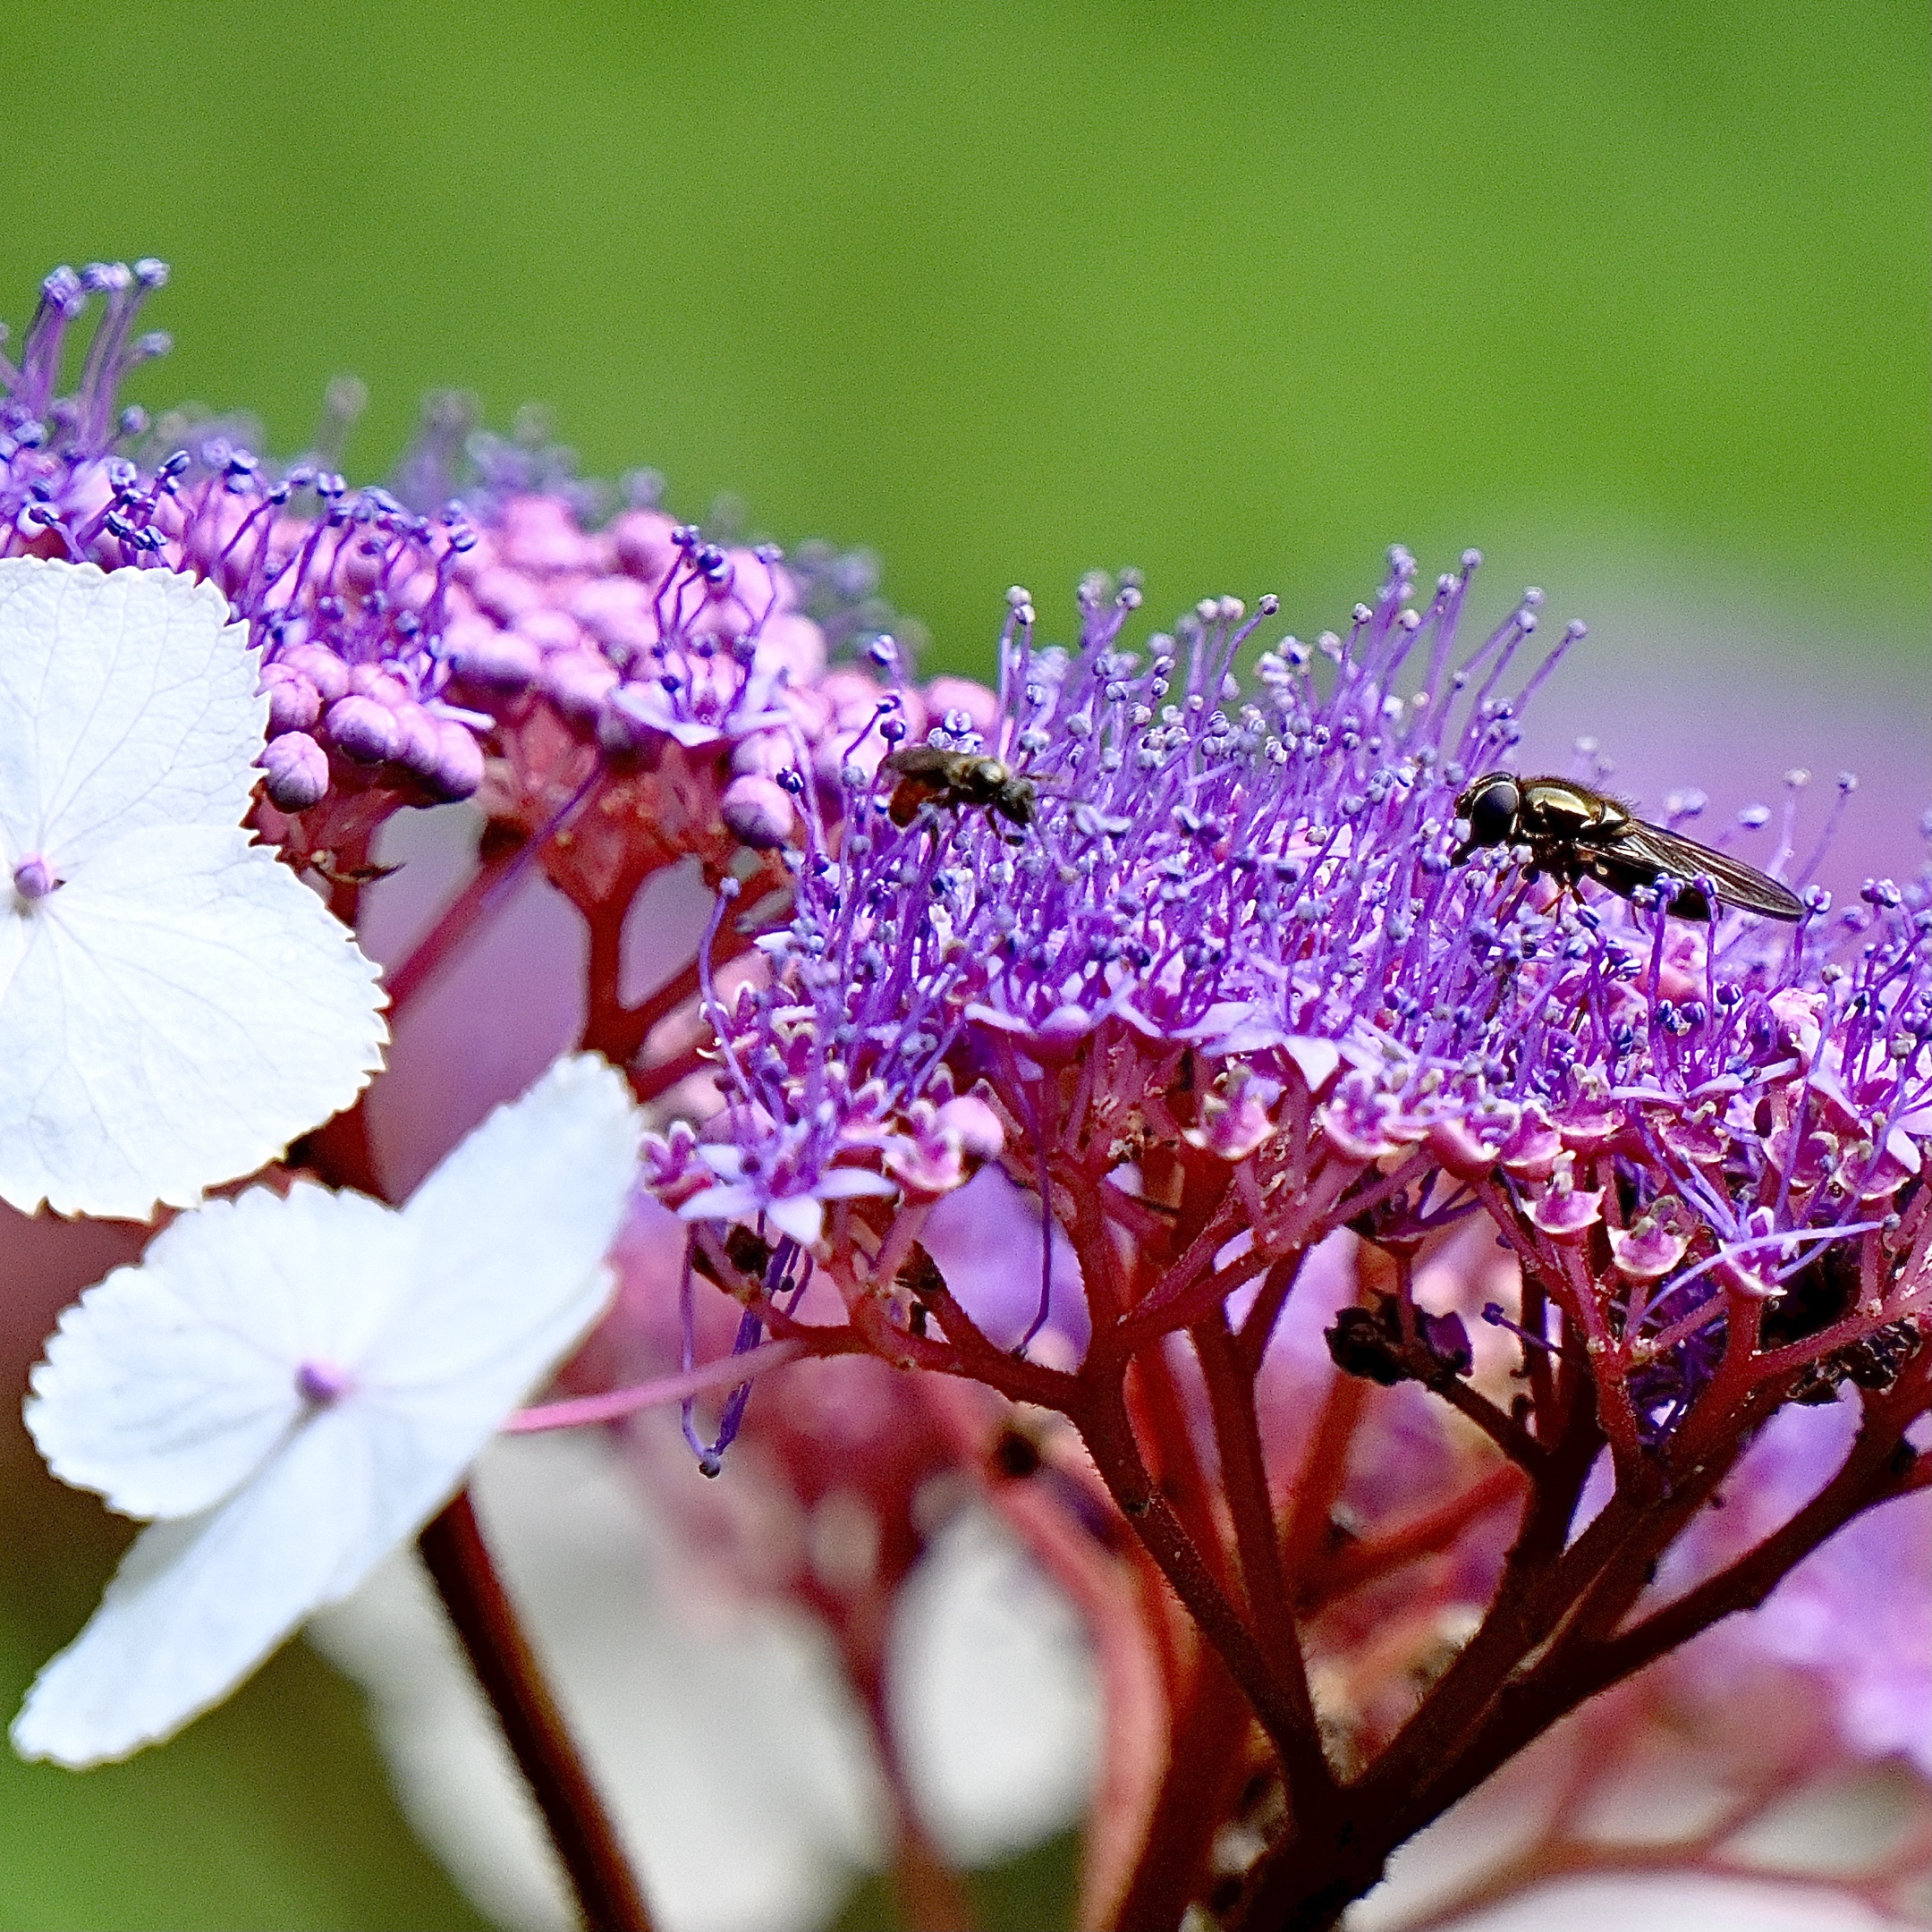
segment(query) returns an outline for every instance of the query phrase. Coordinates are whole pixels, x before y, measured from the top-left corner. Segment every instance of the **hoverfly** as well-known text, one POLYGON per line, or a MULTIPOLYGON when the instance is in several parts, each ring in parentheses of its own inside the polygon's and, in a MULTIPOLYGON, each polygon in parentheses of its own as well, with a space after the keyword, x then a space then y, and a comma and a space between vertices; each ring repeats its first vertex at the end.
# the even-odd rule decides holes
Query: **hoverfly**
POLYGON ((1529 848, 1528 878, 1545 871, 1569 887, 1586 877, 1628 901, 1667 876, 1676 886, 1665 911, 1681 918, 1708 921, 1724 906, 1780 920, 1798 921, 1806 907, 1788 886, 1750 866, 1636 817, 1619 801, 1579 784, 1549 776, 1521 777, 1498 770, 1477 777, 1457 798, 1457 816, 1468 823, 1469 834, 1453 854, 1453 863, 1464 863, 1478 848, 1508 845, 1529 848), (1694 882, 1702 877, 1716 886, 1718 905, 1694 882))
POLYGON ((978 807, 1001 816, 1023 829, 1034 823, 1038 788, 1033 780, 1013 771, 1002 760, 983 753, 945 750, 930 744, 895 749, 883 762, 899 779, 888 804, 888 814, 894 826, 909 826, 927 801, 954 808, 978 807))

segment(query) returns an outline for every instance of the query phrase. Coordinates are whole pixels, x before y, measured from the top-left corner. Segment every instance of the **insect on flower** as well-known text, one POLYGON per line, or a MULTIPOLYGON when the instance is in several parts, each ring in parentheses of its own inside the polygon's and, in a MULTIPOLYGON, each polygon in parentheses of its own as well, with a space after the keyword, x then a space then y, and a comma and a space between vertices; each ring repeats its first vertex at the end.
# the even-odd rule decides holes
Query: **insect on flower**
POLYGON ((1000 759, 982 753, 947 750, 930 745, 903 747, 891 753, 884 763, 899 779, 887 809, 894 826, 909 826, 927 801, 952 808, 981 807, 1025 829, 1033 824, 1038 791, 1034 780, 1014 771, 1000 759))
POLYGON ((1500 770, 1479 776, 1457 799, 1457 815, 1470 828, 1453 855, 1453 863, 1465 863, 1477 849, 1507 844, 1529 849, 1526 876, 1532 880, 1544 871, 1570 887, 1587 877, 1628 901, 1669 878, 1674 887, 1665 911, 1681 918, 1709 921, 1719 909, 1699 881, 1715 886, 1720 904, 1780 920, 1796 921, 1804 916, 1805 905, 1789 887, 1754 868, 1636 817, 1618 800, 1578 784, 1548 776, 1521 778, 1500 770))

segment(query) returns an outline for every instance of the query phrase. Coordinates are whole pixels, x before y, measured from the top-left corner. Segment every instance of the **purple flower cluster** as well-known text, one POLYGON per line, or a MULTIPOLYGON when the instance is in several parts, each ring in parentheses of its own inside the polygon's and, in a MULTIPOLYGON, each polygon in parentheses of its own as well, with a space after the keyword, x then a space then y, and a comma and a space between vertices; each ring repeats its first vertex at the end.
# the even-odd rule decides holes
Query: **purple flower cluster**
POLYGON ((60 268, 46 278, 18 367, 0 369, 9 396, 0 413, 0 511, 10 547, 115 568, 127 565, 182 571, 217 583, 261 648, 272 709, 271 739, 263 760, 270 798, 286 812, 311 809, 337 787, 358 791, 386 784, 421 801, 470 796, 483 777, 474 719, 453 700, 444 637, 455 609, 455 569, 476 538, 460 514, 435 521, 413 515, 381 489, 352 491, 337 474, 304 463, 278 475, 250 451, 216 434, 147 467, 120 452, 139 445, 148 427, 143 411, 116 408, 118 387, 131 367, 167 348, 165 336, 130 337, 142 300, 166 280, 163 263, 60 268), (73 395, 55 396, 68 333, 99 293, 106 298, 73 395))
MULTIPOLYGON (((808 699, 786 694, 825 671, 829 637, 897 662, 868 561, 809 545, 789 569, 773 547, 726 549, 650 506, 656 479, 632 479, 632 504, 600 530, 586 529, 597 492, 564 482, 562 453, 481 436, 451 399, 437 399, 391 491, 351 486, 319 461, 277 468, 216 425, 162 453, 145 412, 116 402, 126 373, 168 347, 166 336, 132 335, 142 301, 167 279, 163 263, 58 268, 45 280, 17 368, 0 360, 0 543, 5 550, 187 572, 216 582, 260 649, 271 710, 262 828, 300 854, 356 854, 394 809, 475 796, 496 758, 491 809, 538 826, 606 767, 653 767, 667 744, 699 758, 733 751, 723 829, 756 845, 783 839, 792 827, 791 802, 771 783, 760 734, 815 737, 876 691, 863 672, 845 671, 808 699), (106 298, 73 394, 57 395, 68 338, 98 295, 106 298), (453 493, 474 483, 471 508, 453 493)), ((716 839, 718 811, 699 809, 716 839)))
MULTIPOLYGON (((1229 1163, 1238 1231, 1256 1258, 1297 1251, 1341 1220, 1398 1248, 1483 1205, 1610 1364, 1629 1438, 1654 1444, 1678 1426, 1740 1326, 1815 1393, 1910 1352, 1924 1289, 1918 1178, 1932 1123, 1932 916, 1926 881, 1876 881, 1836 919, 1821 891, 1794 936, 1734 916, 1710 928, 1511 877, 1526 854, 1503 850, 1453 866, 1457 792, 1514 743, 1521 706, 1582 628, 1573 625, 1518 691, 1512 662, 1537 628, 1537 593, 1459 662, 1456 635, 1477 555, 1418 597, 1414 561, 1398 548, 1382 591, 1342 635, 1267 640, 1244 699, 1236 659, 1276 607, 1212 600, 1134 653, 1121 640, 1140 591, 1089 580, 1074 649, 1040 648, 1026 593, 1012 593, 996 719, 942 715, 929 742, 1009 762, 1038 795, 1030 827, 943 801, 895 813, 882 753, 909 738, 908 706, 888 694, 844 750, 843 809, 828 819, 799 770, 775 773, 803 809, 789 919, 759 938, 770 975, 711 1008, 724 1060, 732 1142, 701 1150, 728 1186, 666 1193, 689 1218, 757 1218, 810 1239, 826 1202, 899 1191, 914 1202, 973 1163, 912 1173, 900 1151, 980 1097, 972 1145, 1045 1191, 1060 1161, 1114 1174, 1129 1193, 1142 1148, 1180 1137, 1229 1163)), ((1532 1351, 1551 1347, 1540 1303, 1517 1326, 1532 1351)))

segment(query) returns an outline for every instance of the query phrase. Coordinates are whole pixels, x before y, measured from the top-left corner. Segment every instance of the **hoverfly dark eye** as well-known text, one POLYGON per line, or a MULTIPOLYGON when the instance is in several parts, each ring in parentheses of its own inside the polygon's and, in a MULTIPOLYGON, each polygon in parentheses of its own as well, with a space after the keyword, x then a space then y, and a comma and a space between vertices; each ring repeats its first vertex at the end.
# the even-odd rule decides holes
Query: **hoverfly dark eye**
POLYGON ((1483 788, 1470 802, 1468 811, 1470 843, 1485 847, 1501 844, 1513 835, 1521 804, 1521 795, 1516 785, 1506 779, 1499 779, 1483 788))

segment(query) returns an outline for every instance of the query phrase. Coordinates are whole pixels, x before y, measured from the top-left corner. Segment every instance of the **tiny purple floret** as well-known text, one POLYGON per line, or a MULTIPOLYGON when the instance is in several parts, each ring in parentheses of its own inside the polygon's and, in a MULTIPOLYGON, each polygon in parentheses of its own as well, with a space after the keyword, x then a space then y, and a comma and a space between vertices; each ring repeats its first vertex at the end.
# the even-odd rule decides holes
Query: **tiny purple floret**
POLYGON ((21 898, 31 902, 45 898, 61 884, 44 858, 38 854, 30 854, 18 862, 13 870, 14 888, 21 898))
POLYGON ((294 1379, 297 1392, 303 1401, 318 1407, 327 1406, 339 1400, 353 1387, 353 1379, 349 1371, 335 1363, 318 1360, 302 1362, 298 1368, 294 1379))

